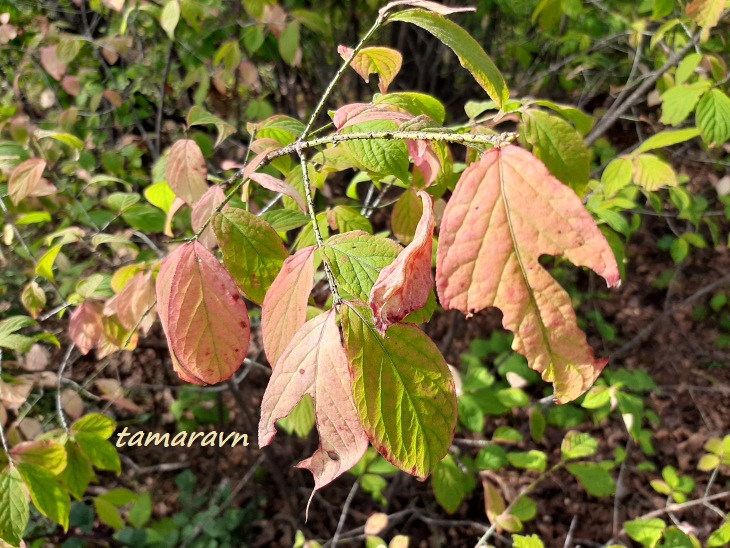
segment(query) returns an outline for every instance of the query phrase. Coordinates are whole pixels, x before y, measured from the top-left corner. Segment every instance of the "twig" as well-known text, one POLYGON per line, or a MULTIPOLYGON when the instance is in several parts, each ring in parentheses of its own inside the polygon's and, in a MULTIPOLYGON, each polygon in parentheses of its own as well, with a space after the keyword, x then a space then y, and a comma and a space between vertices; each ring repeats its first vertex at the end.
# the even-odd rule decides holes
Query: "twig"
POLYGON ((59 368, 57 382, 56 404, 57 408, 57 412, 64 430, 68 433, 69 429, 63 410, 61 395, 62 391, 63 375, 68 364, 72 353, 75 348, 75 344, 71 343, 68 348, 61 364, 59 368))
POLYGON ((662 67, 655 71, 638 86, 634 92, 622 103, 615 102, 586 138, 586 145, 590 147, 601 137, 605 134, 608 129, 633 105, 654 85, 663 74, 680 62, 689 51, 692 50, 700 38, 700 32, 697 32, 686 46, 672 55, 662 67))
POLYGON ((331 544, 331 548, 336 548, 341 534, 342 529, 344 526, 345 520, 353 499, 358 489, 359 483, 358 481, 355 481, 350 491, 344 504, 338 524, 334 535, 331 544))
MULTIPOLYGON (((663 508, 650 512, 635 519, 645 520, 657 517, 669 512, 678 512, 696 506, 705 504, 712 501, 730 497, 730 491, 725 491, 720 493, 706 497, 704 497, 683 503, 676 503, 668 505, 663 508)), ((623 532, 626 529, 622 529, 623 532)))
POLYGON ((164 101, 166 93, 166 83, 168 79, 171 68, 174 51, 175 42, 171 39, 161 86, 160 99, 157 112, 155 125, 156 145, 157 152, 161 150, 161 136, 164 101))
POLYGON ((578 516, 574 515, 571 521, 571 524, 564 543, 564 548, 568 548, 572 545, 575 528, 577 521, 578 516))

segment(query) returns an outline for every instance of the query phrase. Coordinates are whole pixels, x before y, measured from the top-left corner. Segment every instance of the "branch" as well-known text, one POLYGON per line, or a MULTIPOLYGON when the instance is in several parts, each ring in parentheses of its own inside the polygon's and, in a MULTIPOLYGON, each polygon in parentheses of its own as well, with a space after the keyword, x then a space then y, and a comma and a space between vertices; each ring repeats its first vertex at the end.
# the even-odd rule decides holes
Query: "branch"
POLYGON ((697 32, 686 46, 673 54, 661 68, 651 74, 624 102, 620 103, 616 101, 605 115, 590 133, 586 139, 586 145, 590 147, 612 127, 619 117, 638 101, 643 96, 649 91, 663 74, 680 62, 689 51, 693 49, 700 38, 700 33, 697 32))

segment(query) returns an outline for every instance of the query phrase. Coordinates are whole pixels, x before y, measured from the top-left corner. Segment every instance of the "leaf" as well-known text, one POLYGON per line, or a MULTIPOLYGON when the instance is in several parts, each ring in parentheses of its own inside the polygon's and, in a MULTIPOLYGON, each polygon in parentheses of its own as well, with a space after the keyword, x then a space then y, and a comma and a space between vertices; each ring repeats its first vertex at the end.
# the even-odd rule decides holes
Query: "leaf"
POLYGON ((198 106, 193 106, 190 110, 187 117, 187 122, 190 127, 197 125, 214 125, 218 131, 218 135, 213 148, 216 148, 229 136, 236 132, 236 128, 232 125, 211 114, 204 109, 198 106))
MULTIPOLYGON (((18 165, 12 172, 8 181, 8 193, 13 204, 16 205, 26 197, 45 196, 49 194, 49 183, 41 177, 47 165, 44 160, 36 158, 31 158, 18 165)), ((56 188, 52 186, 54 193, 56 188)))
POLYGON ((376 104, 386 104, 396 106, 408 112, 414 116, 426 115, 439 124, 443 124, 446 116, 445 108, 439 100, 429 95, 415 92, 397 92, 376 96, 373 101, 376 104))
POLYGON ((274 368, 286 348, 297 332, 306 322, 307 304, 314 282, 314 252, 316 248, 312 246, 302 249, 285 260, 279 273, 271 285, 264 299, 261 316, 263 345, 269 364, 274 368))
POLYGON ((260 447, 268 446, 275 435, 275 421, 289 414, 306 393, 314 399, 316 421, 320 442, 318 449, 311 457, 301 462, 296 466, 310 470, 315 477, 315 486, 307 507, 307 512, 313 496, 317 491, 354 466, 363 456, 367 448, 367 438, 360 423, 354 404, 347 359, 340 340, 340 332, 337 326, 335 309, 331 309, 328 313, 317 316, 300 328, 280 358, 269 382, 261 404, 261 418, 258 431, 260 447))
POLYGON ((544 452, 536 450, 531 450, 524 452, 513 452, 507 453, 507 457, 510 464, 517 468, 531 470, 539 472, 544 472, 547 467, 547 457, 544 452))
POLYGON ((249 178, 263 187, 271 191, 279 193, 290 197, 295 201, 299 208, 303 213, 307 213, 307 205, 300 192, 291 185, 272 176, 264 173, 252 173, 249 178))
POLYGON ((81 353, 85 355, 98 344, 102 333, 102 325, 101 304, 89 301, 85 301, 75 310, 71 317, 69 325, 69 335, 73 343, 77 346, 81 353))
POLYGON ((178 24, 180 17, 180 6, 178 0, 168 0, 161 12, 160 17, 160 25, 167 34, 170 40, 174 40, 175 30, 178 24))
POLYGON ((310 221, 309 216, 297 211, 285 209, 274 209, 266 212, 259 217, 268 223, 277 232, 286 232, 307 225, 310 221))
POLYGON ((119 510, 107 500, 98 497, 93 500, 94 508, 98 517, 101 522, 118 531, 123 529, 125 527, 125 523, 120 514, 119 510))
POLYGON ((670 165, 652 154, 641 154, 634 159, 633 171, 635 183, 647 191, 655 191, 662 187, 666 186, 675 187, 678 183, 676 174, 670 165))
POLYGON ((353 57, 354 49, 339 44, 338 51, 343 60, 352 59, 350 65, 363 79, 367 83, 371 74, 376 74, 380 77, 378 86, 381 93, 387 93, 388 88, 400 70, 402 65, 402 56, 399 51, 385 47, 371 47, 363 48, 353 57))
POLYGON ((525 138, 533 147, 533 154, 542 161, 555 177, 575 190, 579 194, 583 191, 589 179, 590 173, 590 155, 580 134, 566 121, 538 110, 529 110, 523 114, 525 130, 524 134, 525 138))
POLYGON ((128 520, 131 525, 137 528, 142 528, 150 519, 152 512, 152 503, 150 495, 147 491, 139 495, 131 509, 127 517, 128 520))
MULTIPOLYGON (((342 144, 355 161, 364 169, 381 178, 392 174, 403 182, 408 182, 410 176, 408 168, 410 161, 406 143, 398 140, 370 139, 366 140, 359 140, 347 141, 342 144)), ((398 124, 391 120, 373 120, 344 128, 340 132, 346 134, 358 132, 393 131, 398 129, 398 124)))
POLYGON ((544 548, 544 545, 540 539, 536 535, 524 536, 518 535, 514 535, 512 538, 514 548, 544 548))
POLYGON ((458 7, 446 6, 439 3, 428 0, 396 0, 387 4, 380 9, 379 13, 384 14, 391 10, 394 7, 401 5, 407 5, 417 7, 443 15, 449 15, 455 13, 476 11, 474 7, 458 7))
POLYGON ((604 497, 614 495, 616 488, 615 482, 607 470, 598 464, 594 463, 572 463, 567 465, 567 471, 577 478, 586 491, 591 495, 598 497, 604 497))
POLYGON ((384 336, 390 325, 400 322, 409 314, 424 307, 433 286, 432 263, 434 220, 432 197, 424 191, 418 191, 423 204, 423 214, 420 220, 413 240, 398 256, 395 261, 381 270, 377 280, 371 289, 369 303, 374 315, 376 328, 384 336))
POLYGON ((662 520, 658 518, 640 519, 624 522, 624 529, 629 537, 646 547, 653 547, 657 545, 661 539, 663 532, 666 527, 666 523, 662 520))
POLYGON ((83 452, 89 459, 93 466, 101 470, 110 471, 120 474, 121 470, 120 460, 115 446, 110 442, 96 435, 89 433, 81 432, 76 434, 75 438, 79 446, 83 452))
POLYGON ((331 269, 339 288, 350 295, 364 301, 368 299, 373 286, 382 268, 392 263, 398 255, 402 248, 394 241, 381 237, 371 235, 361 231, 354 231, 336 235, 325 241, 325 245, 320 250, 322 256, 331 269))
POLYGON ((279 45, 279 52, 282 58, 289 66, 297 66, 300 62, 300 25, 298 21, 290 21, 278 37, 279 45))
POLYGON ((54 441, 48 440, 38 440, 32 441, 22 442, 12 448, 11 455, 16 461, 42 468, 54 475, 62 473, 67 464, 67 460, 66 453, 62 445, 54 441))
POLYGON ((42 48, 40 58, 41 65, 48 74, 57 81, 61 81, 67 69, 67 65, 59 59, 58 53, 56 45, 53 45, 42 48))
POLYGON ((66 442, 65 447, 67 458, 67 465, 60 477, 63 484, 72 496, 77 500, 81 500, 89 484, 95 477, 94 473, 88 460, 76 442, 70 439, 66 442))
POLYGON ((363 231, 372 234, 373 230, 372 225, 369 220, 353 207, 340 205, 334 207, 331 211, 334 221, 333 229, 335 228, 341 233, 357 230, 363 231))
POLYGON ((476 40, 469 35, 464 29, 437 13, 431 13, 418 9, 411 9, 396 13, 388 17, 388 21, 399 21, 411 23, 424 29, 432 34, 456 53, 462 66, 466 68, 473 75, 477 82, 501 109, 509 99, 509 91, 503 76, 476 40))
POLYGON ((432 473, 450 447, 456 425, 457 407, 453 378, 443 357, 434 343, 417 327, 407 324, 398 324, 390 328, 388 337, 384 338, 375 329, 370 309, 358 303, 347 302, 341 309, 345 346, 350 365, 354 399, 362 425, 372 444, 388 461, 410 474, 425 477, 432 473))
MULTIPOLYGON (((191 221, 192 229, 196 234, 214 214, 217 207, 225 201, 225 194, 219 185, 212 185, 193 207, 191 214, 191 221)), ((200 235, 199 240, 205 247, 212 250, 218 244, 212 227, 209 225, 200 235)))
POLYGON ((207 176, 207 167, 201 150, 195 141, 188 139, 183 139, 175 142, 168 154, 166 169, 166 177, 168 183, 176 195, 191 205, 198 201, 208 189, 207 176))
POLYGON ((533 103, 548 108, 558 113, 564 118, 572 123, 581 135, 585 135, 588 134, 595 124, 595 119, 577 108, 566 105, 558 104, 548 100, 538 100, 533 103))
POLYGON ((468 479, 452 456, 447 454, 437 466, 433 474, 432 483, 434 494, 438 503, 450 514, 452 514, 457 511, 467 493, 467 483, 468 479))
POLYGON ((250 324, 246 307, 231 276, 212 254, 199 242, 192 242, 181 246, 163 261, 156 281, 158 313, 170 347, 174 366, 183 380, 200 384, 215 384, 229 379, 242 364, 247 352, 250 336, 250 324))
POLYGON ((726 0, 694 0, 686 6, 686 12, 687 16, 696 21, 701 26, 706 29, 712 28, 717 25, 724 9, 726 4, 726 0))
POLYGON ((704 95, 697 106, 696 115, 696 121, 705 142, 711 145, 721 146, 730 139, 730 98, 719 89, 712 89, 704 95))
POLYGON ((422 201, 418 198, 416 190, 411 186, 403 193, 394 206, 391 219, 391 225, 393 233, 399 241, 405 245, 410 244, 413 240, 415 232, 423 211, 422 201))
POLYGON ((554 383, 556 399, 561 403, 575 399, 591 386, 608 360, 596 360, 583 332, 578 328, 570 297, 537 261, 542 254, 564 256, 576 265, 589 267, 605 278, 611 287, 620 284, 618 266, 609 245, 575 193, 549 174, 545 166, 527 151, 513 146, 491 150, 464 172, 445 210, 441 225, 437 261, 436 283, 441 304, 445 309, 458 309, 469 316, 489 306, 494 306, 502 310, 504 327, 516 334, 511 347, 526 357, 531 368, 541 373, 545 381, 554 383))
MULTIPOLYGON (((675 74, 675 83, 679 85, 684 83, 693 75, 699 64, 703 60, 703 55, 699 53, 692 53, 685 56, 677 67, 675 74)), ((670 1, 670 5, 674 3, 670 1)))
POLYGON ((243 209, 227 207, 213 217, 212 225, 222 252, 224 264, 239 287, 246 297, 258 304, 262 303, 266 293, 279 272, 288 253, 279 236, 268 223, 243 209))
POLYGON ((698 136, 701 132, 696 128, 687 128, 679 130, 668 130, 662 131, 654 135, 645 141, 636 149, 635 153, 640 153, 670 146, 690 140, 698 136))
POLYGON ((33 503, 40 513, 63 527, 64 531, 68 530, 69 525, 70 503, 69 495, 61 486, 58 479, 50 472, 42 468, 29 464, 22 463, 17 466, 20 473, 28 488, 33 503))
POLYGON ((113 419, 97 413, 91 413, 74 422, 71 426, 71 430, 74 434, 81 433, 90 434, 106 440, 112 436, 116 428, 117 424, 113 419))
POLYGON ((588 434, 572 431, 567 433, 563 440, 561 447, 561 457, 564 461, 589 457, 597 453, 598 447, 598 442, 588 434))
POLYGON ((661 122, 666 125, 676 126, 682 123, 691 113, 694 109, 703 93, 707 90, 710 84, 705 80, 690 84, 677 85, 671 88, 661 95, 662 105, 662 113, 661 122))
POLYGON ((29 520, 29 507, 23 481, 18 469, 12 466, 8 466, 0 472, 0 539, 13 546, 20 546, 24 532, 29 520))
POLYGON ((145 188, 144 195, 149 203, 167 213, 171 210, 172 205, 176 198, 175 194, 169 185, 165 180, 161 182, 155 183, 145 188))
POLYGON ((35 139, 51 138, 69 146, 79 151, 84 151, 84 145, 83 141, 74 135, 67 133, 53 131, 41 130, 39 129, 34 132, 35 139))
POLYGON ((604 191, 605 197, 612 197, 632 182, 633 178, 633 164, 628 158, 619 157, 610 162, 604 171, 601 177, 601 181, 604 191))

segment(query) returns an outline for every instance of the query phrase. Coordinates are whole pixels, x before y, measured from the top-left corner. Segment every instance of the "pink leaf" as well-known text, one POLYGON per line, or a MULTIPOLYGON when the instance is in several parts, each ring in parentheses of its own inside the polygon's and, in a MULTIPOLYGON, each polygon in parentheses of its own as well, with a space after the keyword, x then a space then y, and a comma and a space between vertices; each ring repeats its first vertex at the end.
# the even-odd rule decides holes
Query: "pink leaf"
POLYGON ((158 311, 173 357, 173 364, 182 379, 199 384, 215 384, 229 379, 241 365, 246 357, 250 336, 250 324, 246 307, 231 276, 213 255, 200 242, 191 242, 181 246, 163 261, 156 281, 157 291, 158 311))
POLYGON ((154 321, 154 316, 151 310, 156 301, 155 285, 151 272, 139 272, 132 277, 118 294, 107 302, 103 312, 107 315, 116 314, 122 325, 129 331, 135 328, 142 328, 144 332, 148 331, 154 321))
MULTIPOLYGON (((191 216, 191 222, 193 231, 197 233, 211 216, 215 213, 216 209, 225 199, 225 194, 219 185, 212 185, 206 192, 197 203, 193 206, 191 216)), ((208 249, 212 249, 218 244, 211 226, 208 226, 199 237, 199 241, 208 249)))
POLYGON ((51 77, 58 81, 61 80, 67 69, 67 65, 60 60, 57 53, 57 46, 54 45, 45 47, 41 51, 40 61, 42 66, 51 77))
POLYGON ((273 368, 280 358, 284 350, 299 329, 306 321, 307 302, 314 282, 314 246, 303 249, 286 259, 280 271, 265 296, 262 309, 262 334, 265 352, 268 360, 273 368))
POLYGON ((396 50, 385 47, 370 47, 362 49, 352 57, 354 50, 341 44, 338 48, 338 52, 343 59, 347 60, 351 58, 350 66, 363 78, 365 82, 369 82, 370 74, 377 74, 379 77, 379 89, 381 93, 385 94, 390 84, 401 69, 402 63, 402 55, 396 50))
POLYGON ((69 325, 69 335, 72 341, 84 355, 97 345, 101 337, 103 331, 101 310, 101 304, 85 301, 75 310, 71 317, 69 325))
POLYGON ((425 181, 428 185, 432 184, 436 180, 441 169, 441 163, 437 155, 430 144, 424 141, 414 141, 410 140, 406 142, 410 156, 414 164, 421 172, 425 181))
POLYGON ((26 197, 42 196, 49 195, 51 189, 55 191, 55 187, 42 177, 43 172, 46 167, 46 162, 38 158, 31 158, 16 166, 10 176, 8 183, 8 192, 13 204, 16 205, 26 197))
POLYGON ((309 469, 314 476, 315 484, 310 503, 314 493, 354 466, 364 454, 368 445, 368 439, 361 425, 353 399, 348 363, 336 321, 336 313, 334 309, 315 317, 301 327, 285 350, 273 372, 262 401, 261 418, 259 425, 259 445, 263 447, 270 444, 276 434, 275 422, 287 416, 296 406, 305 394, 310 395, 314 401, 316 423, 320 439, 319 447, 311 457, 299 463, 297 467, 309 469))
POLYGON ((503 312, 503 326, 515 334, 512 348, 527 357, 530 367, 541 373, 544 380, 554 383, 556 397, 560 403, 575 399, 593 384, 608 360, 596 360, 583 332, 578 328, 570 297, 539 263, 540 255, 564 256, 576 265, 590 268, 607 280, 609 286, 619 285, 620 279, 617 264, 610 247, 577 195, 550 174, 544 164, 530 153, 515 146, 508 146, 502 149, 492 149, 464 172, 446 208, 441 225, 437 264, 437 287, 443 308, 461 310, 469 316, 489 306, 497 307, 503 312))
POLYGON ((449 15, 455 13, 476 11, 476 8, 472 7, 455 7, 447 6, 428 0, 396 0, 387 4, 387 5, 380 9, 379 13, 382 14, 386 13, 396 6, 405 5, 417 7, 443 15, 449 15))
POLYGON ((174 237, 172 230, 172 222, 175 215, 179 209, 186 205, 184 200, 178 197, 175 197, 166 216, 164 231, 163 233, 170 238, 174 237))
POLYGON ((201 150, 195 141, 188 139, 183 139, 175 142, 168 154, 166 169, 166 180, 176 195, 191 205, 198 201, 208 189, 207 176, 207 166, 201 150))
POLYGON ((291 185, 265 173, 250 173, 250 179, 269 190, 283 194, 292 198, 298 205, 302 212, 307 213, 307 206, 304 199, 297 189, 296 189, 291 185))
POLYGON ((377 280, 370 293, 370 305, 374 313, 375 325, 379 332, 384 335, 389 326, 402 320, 409 314, 425 306, 430 292, 433 286, 433 279, 431 266, 432 260, 434 223, 432 198, 425 191, 419 191, 418 195, 422 200, 423 212, 417 227, 413 241, 399 254, 395 261, 381 270, 377 280))

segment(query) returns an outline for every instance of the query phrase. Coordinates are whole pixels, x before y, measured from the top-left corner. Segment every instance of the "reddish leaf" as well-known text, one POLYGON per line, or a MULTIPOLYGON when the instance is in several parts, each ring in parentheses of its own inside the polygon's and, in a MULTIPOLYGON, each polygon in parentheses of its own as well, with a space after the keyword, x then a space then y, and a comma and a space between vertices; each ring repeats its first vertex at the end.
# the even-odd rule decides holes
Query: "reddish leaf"
POLYGON ((250 173, 250 179, 254 181, 266 189, 286 195, 293 199, 298 205, 302 212, 307 213, 307 206, 304 199, 298 190, 291 185, 272 176, 264 173, 250 173))
POLYGON ((56 191, 55 187, 42 177, 43 172, 46 167, 46 162, 38 158, 31 158, 16 166, 10 176, 8 183, 8 192, 13 204, 16 205, 26 197, 43 196, 49 195, 56 191))
POLYGON ((75 310, 71 317, 69 325, 69 335, 72 341, 84 355, 97 345, 102 334, 103 329, 102 325, 101 304, 85 301, 75 310))
POLYGON ((415 166, 420 170, 425 182, 429 185, 435 182, 441 169, 441 162, 432 146, 424 141, 415 141, 409 140, 407 143, 409 154, 415 166))
POLYGON ((156 283, 157 289, 158 312, 170 347, 174 367, 183 380, 200 384, 215 384, 229 379, 245 360, 250 338, 250 325, 246 308, 234 281, 217 259, 200 242, 192 242, 181 246, 162 262, 156 283))
POLYGON ((169 151, 166 168, 166 178, 168 183, 177 196, 192 205, 202 197, 208 189, 206 164, 201 150, 195 141, 188 139, 176 141, 169 151))
MULTIPOLYGON (((379 89, 381 93, 385 94, 390 84, 401 69, 402 63, 402 55, 396 50, 385 47, 368 47, 360 50, 352 59, 350 65, 364 80, 365 82, 369 82, 370 74, 377 74, 379 77, 379 89)), ((354 50, 341 44, 338 48, 338 52, 344 60, 350 59, 354 50)))
POLYGON ((334 113, 333 121, 338 130, 351 126, 371 121, 380 120, 392 120, 401 123, 412 120, 414 116, 410 114, 394 110, 390 105, 381 104, 377 105, 354 103, 342 107, 334 113))
POLYGON ((541 373, 544 380, 555 384, 555 397, 561 403, 575 399, 593 384, 608 360, 596 360, 583 332, 578 328, 570 297, 539 263, 540 255, 564 256, 576 265, 590 268, 607 280, 609 287, 620 284, 619 271, 612 251, 578 196, 569 188, 550 175, 545 165, 527 151, 513 146, 488 151, 479 162, 471 165, 463 174, 446 208, 441 226, 437 265, 437 287, 442 306, 446 309, 458 309, 469 316, 491 305, 502 310, 504 327, 515 333, 513 349, 525 356, 532 368, 541 373))
MULTIPOLYGON (((205 193, 192 209, 191 218, 192 229, 196 233, 200 230, 205 223, 215 212, 216 208, 225 200, 225 194, 219 185, 213 185, 205 193)), ((212 249, 218 244, 211 226, 208 226, 199 237, 199 241, 208 249, 212 249)))
POLYGON ((307 302, 313 285, 314 271, 314 255, 315 247, 307 247, 286 259, 281 270, 270 287, 264 299, 262 310, 262 334, 264 347, 267 358, 273 368, 289 343, 297 332, 306 321, 307 302))
POLYGON ((67 65, 59 59, 57 51, 57 45, 47 46, 41 50, 40 61, 42 66, 51 77, 58 81, 61 80, 67 69, 67 65))
POLYGON ((434 221, 432 198, 424 191, 418 191, 423 205, 423 213, 417 227, 413 241, 399 254, 395 261, 381 270, 377 280, 370 293, 370 306, 373 311, 376 329, 384 335, 389 326, 402 320, 409 314, 425 306, 430 292, 433 286, 433 279, 431 266, 432 260, 434 221))
POLYGON ((120 293, 108 301, 104 309, 106 315, 116 314, 122 325, 129 331, 136 328, 141 328, 144 334, 151 328, 155 318, 151 310, 156 301, 155 286, 151 272, 144 273, 140 272, 135 275, 129 280, 120 293))
POLYGON ((172 224, 174 216, 181 207, 185 206, 185 202, 179 197, 175 197, 175 198, 168 211, 166 215, 165 227, 163 233, 170 238, 174 237, 172 230, 172 224))
POLYGON ((319 447, 311 457, 299 463, 297 467, 309 469, 315 477, 314 493, 354 466, 364 454, 369 441, 362 428, 354 403, 347 359, 340 337, 335 310, 331 309, 328 313, 317 316, 302 326, 287 347, 273 372, 262 401, 261 412, 258 434, 260 447, 268 446, 276 435, 275 422, 287 416, 296 406, 305 394, 309 394, 314 401, 316 423, 320 439, 319 447))

